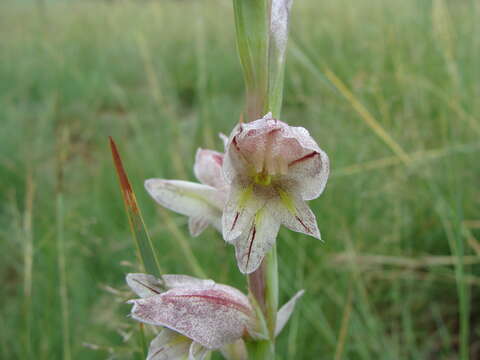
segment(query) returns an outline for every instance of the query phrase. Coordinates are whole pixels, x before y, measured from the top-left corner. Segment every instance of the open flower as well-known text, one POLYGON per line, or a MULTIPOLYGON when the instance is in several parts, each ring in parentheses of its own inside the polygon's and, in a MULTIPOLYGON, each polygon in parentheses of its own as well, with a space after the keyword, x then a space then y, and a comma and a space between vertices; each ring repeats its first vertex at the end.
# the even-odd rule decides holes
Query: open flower
POLYGON ((275 241, 281 224, 292 230, 310 235, 320 239, 320 235, 315 216, 305 201, 317 198, 324 190, 329 172, 329 160, 304 127, 292 127, 281 121, 273 119, 270 113, 261 119, 245 124, 239 124, 233 131, 228 140, 223 167, 225 178, 230 187, 222 218, 223 237, 226 241, 235 244, 238 265, 242 273, 251 273, 257 269, 265 255, 271 248, 275 241))
POLYGON ((210 224, 214 226, 217 230, 221 231, 221 218, 228 188, 223 175, 222 169, 224 154, 212 150, 204 149, 198 149, 196 155, 194 170, 195 175, 202 184, 178 180, 151 179, 145 180, 145 187, 151 196, 160 204, 174 211, 189 217, 188 224, 191 235, 197 236, 210 224))
MULTIPOLYGON (((201 360, 212 350, 218 349, 228 358, 228 354, 235 352, 237 360, 246 357, 242 338, 246 336, 254 338, 261 338, 256 313, 247 296, 238 290, 226 285, 218 284, 211 280, 203 280, 183 275, 163 275, 161 280, 146 274, 128 274, 126 279, 129 286, 141 298, 128 301, 133 304, 131 315, 134 319, 145 323, 164 327, 151 343, 147 360, 171 360, 178 359, 201 360)), ((278 311, 276 334, 280 332, 288 320, 292 312, 296 301, 304 293, 301 291, 278 311)))

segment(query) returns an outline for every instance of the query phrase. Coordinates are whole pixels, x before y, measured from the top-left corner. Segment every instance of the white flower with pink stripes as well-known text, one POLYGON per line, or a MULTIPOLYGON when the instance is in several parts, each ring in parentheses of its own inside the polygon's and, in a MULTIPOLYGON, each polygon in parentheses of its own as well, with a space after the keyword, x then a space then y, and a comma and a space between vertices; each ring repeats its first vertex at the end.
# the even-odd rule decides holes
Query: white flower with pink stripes
POLYGON ((222 226, 224 239, 235 245, 238 265, 242 273, 251 273, 259 267, 265 255, 274 244, 281 224, 294 231, 304 233, 320 239, 320 235, 315 216, 305 201, 317 198, 324 190, 329 172, 329 161, 327 156, 313 139, 304 127, 292 127, 281 121, 273 118, 270 113, 261 119, 249 123, 237 125, 229 137, 223 164, 225 179, 229 186, 229 194, 223 211, 222 226))

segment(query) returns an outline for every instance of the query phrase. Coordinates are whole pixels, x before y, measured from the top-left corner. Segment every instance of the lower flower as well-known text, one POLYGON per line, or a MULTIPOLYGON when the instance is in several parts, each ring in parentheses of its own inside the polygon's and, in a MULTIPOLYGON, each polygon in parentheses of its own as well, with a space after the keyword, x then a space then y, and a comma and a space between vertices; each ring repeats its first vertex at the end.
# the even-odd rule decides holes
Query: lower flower
MULTIPOLYGON (((246 354, 243 342, 243 338, 256 339, 264 339, 268 336, 262 325, 264 319, 259 319, 253 305, 245 294, 234 288, 226 285, 218 284, 211 280, 203 280, 184 275, 164 275, 160 280, 153 276, 145 274, 128 274, 126 279, 129 286, 141 298, 128 301, 133 305, 131 312, 132 318, 144 323, 164 327, 151 343, 147 360, 178 359, 201 360, 212 350, 220 350, 227 359, 246 359, 246 354)), ((278 311, 276 335, 282 330, 293 310, 296 300, 304 293, 301 291, 278 311)))

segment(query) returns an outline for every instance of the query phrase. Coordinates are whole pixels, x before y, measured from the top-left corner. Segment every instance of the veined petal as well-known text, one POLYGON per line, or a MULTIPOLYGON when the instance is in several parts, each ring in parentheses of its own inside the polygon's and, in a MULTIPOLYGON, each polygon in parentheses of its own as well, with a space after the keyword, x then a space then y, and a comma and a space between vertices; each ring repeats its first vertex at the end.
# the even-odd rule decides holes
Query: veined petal
POLYGON ((198 343, 196 342, 192 342, 192 343, 189 350, 189 355, 188 359, 191 360, 202 360, 206 357, 210 350, 204 347, 198 343))
POLYGON ((296 189, 302 196, 303 200, 310 200, 318 197, 324 190, 329 174, 329 160, 327 155, 318 145, 305 128, 301 127, 285 127, 282 133, 284 143, 291 143, 290 148, 296 150, 291 152, 292 156, 288 159, 288 170, 286 178, 294 181, 296 189))
POLYGON ((291 192, 286 191, 282 189, 277 189, 280 199, 276 202, 270 202, 269 211, 284 225, 291 230, 309 235, 319 239, 321 239, 315 215, 311 210, 305 201, 291 192))
POLYGON ((157 295, 164 291, 165 285, 163 281, 153 276, 148 274, 138 273, 129 273, 126 277, 126 281, 128 285, 136 294, 142 298, 157 295))
POLYGON ((304 290, 300 290, 285 304, 281 307, 277 314, 277 319, 276 323, 275 336, 279 336, 278 335, 282 330, 288 321, 292 314, 296 304, 297 300, 304 294, 304 290))
POLYGON ((219 189, 225 187, 226 185, 222 169, 224 156, 223 154, 212 150, 198 148, 195 160, 194 169, 194 173, 198 180, 202 183, 219 189))
POLYGON ((176 332, 166 328, 165 328, 160 331, 160 333, 151 341, 148 353, 147 360, 186 360, 189 353, 189 349, 191 346, 192 340, 176 332))
POLYGON ((133 318, 148 324, 167 327, 184 335, 210 349, 217 349, 240 338, 249 327, 253 319, 253 312, 247 297, 243 295, 244 299, 240 301, 227 290, 225 285, 208 288, 197 287, 187 288, 175 288, 159 295, 130 301, 134 304, 131 313, 133 318))
MULTIPOLYGON (((161 205, 178 213, 191 217, 195 217, 196 221, 206 221, 219 229, 221 216, 224 203, 224 194, 211 186, 195 183, 177 180, 150 179, 145 181, 145 187, 151 196, 161 205)), ((195 234, 201 233, 202 228, 194 226, 195 234)))
POLYGON ((301 195, 304 200, 311 200, 319 197, 325 188, 329 174, 329 159, 325 152, 321 151, 317 152, 312 151, 312 152, 289 163, 288 168, 288 174, 284 179, 288 181, 292 181, 292 184, 301 195))
POLYGON ((231 184, 229 196, 225 205, 222 218, 222 229, 224 240, 228 242, 232 242, 240 236, 246 236, 245 232, 247 232, 254 216, 258 209, 262 207, 265 202, 265 200, 254 195, 254 187, 250 184, 244 185, 238 182, 236 182, 231 184))
POLYGON ((234 241, 237 263, 241 272, 247 274, 254 272, 260 265, 265 255, 271 248, 275 242, 279 230, 280 222, 273 216, 269 212, 265 206, 256 212, 247 229, 234 241))

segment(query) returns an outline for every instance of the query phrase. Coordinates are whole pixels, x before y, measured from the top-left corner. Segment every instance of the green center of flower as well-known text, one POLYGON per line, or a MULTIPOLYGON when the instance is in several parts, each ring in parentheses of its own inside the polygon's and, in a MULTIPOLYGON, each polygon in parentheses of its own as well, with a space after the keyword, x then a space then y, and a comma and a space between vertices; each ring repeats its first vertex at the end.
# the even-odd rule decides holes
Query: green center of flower
POLYGON ((255 183, 260 185, 267 186, 271 184, 272 177, 264 172, 262 172, 254 175, 254 181, 255 183))

